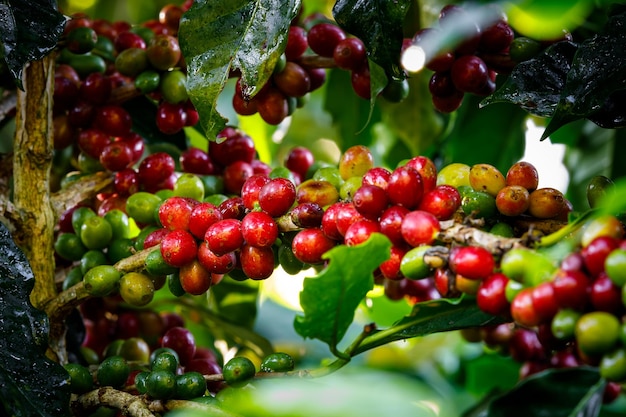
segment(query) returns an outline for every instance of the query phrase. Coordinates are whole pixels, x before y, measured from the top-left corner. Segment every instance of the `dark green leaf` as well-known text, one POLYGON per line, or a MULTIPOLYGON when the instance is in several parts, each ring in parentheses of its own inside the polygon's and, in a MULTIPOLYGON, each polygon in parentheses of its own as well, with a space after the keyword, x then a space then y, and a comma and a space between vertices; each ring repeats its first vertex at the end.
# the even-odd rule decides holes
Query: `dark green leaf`
MULTIPOLYGON (((428 149, 432 147, 440 138, 445 128, 445 117, 434 110, 428 85, 431 74, 425 71, 408 78, 410 88, 408 96, 399 103, 393 103, 382 100, 378 100, 382 115, 382 119, 386 127, 398 137, 410 151, 410 155, 425 155, 428 149)), ((405 153, 401 159, 405 159, 408 155, 405 153)))
POLYGON ((493 165, 504 172, 523 155, 525 144, 525 130, 524 126, 527 115, 524 111, 514 105, 501 105, 478 108, 478 97, 467 95, 462 106, 457 112, 452 130, 443 145, 443 154, 446 158, 445 163, 458 162, 471 165, 479 163, 488 163, 493 165))
POLYGON ((3 47, 2 55, 17 85, 21 87, 21 78, 24 65, 29 62, 41 59, 53 50, 62 34, 65 23, 65 18, 57 9, 55 0, 34 0, 26 2, 22 0, 0 0, 0 42, 3 47))
POLYGON ((387 329, 375 331, 361 343, 355 354, 395 341, 441 332, 456 330, 464 328, 481 326, 502 323, 503 319, 485 313, 478 308, 474 299, 463 297, 458 299, 441 299, 416 304, 411 314, 403 318, 387 329))
MULTIPOLYGON (((626 32, 624 26, 626 22, 626 14, 613 16, 609 21, 605 32, 583 42, 576 53, 554 115, 541 138, 545 138, 562 126, 572 121, 591 116, 597 113, 606 111, 607 102, 616 90, 626 89, 626 79, 623 74, 626 69, 626 32)), ((614 100, 619 100, 621 96, 615 96, 614 100)), ((602 119, 607 116, 601 114, 602 119)))
POLYGON ((225 278, 220 284, 212 287, 210 291, 213 301, 211 308, 216 314, 224 320, 237 325, 250 329, 253 327, 257 312, 257 304, 259 293, 259 287, 257 282, 251 280, 241 281, 225 278))
POLYGON ((479 414, 474 410, 472 415, 478 415, 482 417, 514 417, 518 416, 549 417, 598 417, 602 403, 605 381, 600 378, 598 370, 590 368, 566 368, 544 371, 526 378, 513 389, 489 402, 479 414))
POLYGON ((351 86, 350 81, 350 74, 346 71, 336 69, 329 71, 328 78, 326 82, 326 94, 324 107, 332 116, 333 122, 338 128, 340 135, 339 145, 343 150, 353 145, 360 144, 367 146, 371 144, 372 140, 372 135, 371 130, 365 128, 368 124, 370 125, 380 119, 380 115, 376 106, 373 113, 369 102, 357 96, 351 86))
POLYGON ((333 15, 336 21, 343 29, 359 38, 364 42, 370 58, 385 70, 388 75, 400 78, 405 77, 399 66, 399 60, 403 37, 402 27, 404 19, 411 2, 407 0, 388 1, 384 0, 338 0, 333 7, 333 15))
POLYGON ((366 242, 352 247, 341 245, 333 248, 323 256, 330 261, 328 265, 318 276, 305 279, 300 297, 300 303, 305 315, 296 316, 294 326, 297 333, 304 337, 315 338, 324 342, 334 349, 345 334, 353 320, 355 311, 358 306, 367 293, 373 288, 373 271, 384 261, 389 258, 391 243, 384 235, 375 233, 366 242))
POLYGON ((69 386, 66 379, 68 375, 62 366, 46 357, 48 326, 48 318, 43 312, 34 308, 30 302, 29 296, 34 286, 34 276, 25 256, 14 243, 7 228, 0 221, 0 304, 2 308, 0 312, 0 349, 0 403, 9 415, 20 417, 43 416, 69 416, 69 403, 70 397, 69 386))
POLYGON ((188 73, 187 84, 189 95, 199 113, 201 123, 208 139, 214 140, 227 121, 216 109, 218 97, 231 74, 238 69, 241 73, 244 94, 251 96, 268 81, 277 62, 284 49, 290 24, 300 4, 299 0, 203 0, 195 2, 182 18, 178 35, 181 48, 187 64, 188 73))
POLYGON ((481 396, 496 392, 501 393, 513 388, 519 380, 520 362, 516 361, 509 356, 505 356, 499 353, 486 353, 469 360, 463 366, 464 387, 472 394, 481 396))
POLYGON ((504 102, 515 104, 530 113, 542 117, 548 117, 553 115, 561 97, 561 93, 566 81, 577 46, 570 42, 558 42, 545 50, 535 58, 518 64, 503 85, 493 94, 482 101, 481 105, 485 106, 490 104, 504 102))

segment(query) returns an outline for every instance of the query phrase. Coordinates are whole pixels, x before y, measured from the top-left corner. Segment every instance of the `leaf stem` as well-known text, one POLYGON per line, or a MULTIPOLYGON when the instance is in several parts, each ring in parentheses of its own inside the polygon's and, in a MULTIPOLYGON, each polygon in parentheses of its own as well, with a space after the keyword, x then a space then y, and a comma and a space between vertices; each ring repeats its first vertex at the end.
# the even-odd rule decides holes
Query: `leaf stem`
POLYGON ((535 247, 546 247, 551 246, 555 244, 568 236, 572 234, 585 224, 585 222, 595 213, 591 210, 586 212, 576 219, 558 230, 550 234, 539 239, 535 247))

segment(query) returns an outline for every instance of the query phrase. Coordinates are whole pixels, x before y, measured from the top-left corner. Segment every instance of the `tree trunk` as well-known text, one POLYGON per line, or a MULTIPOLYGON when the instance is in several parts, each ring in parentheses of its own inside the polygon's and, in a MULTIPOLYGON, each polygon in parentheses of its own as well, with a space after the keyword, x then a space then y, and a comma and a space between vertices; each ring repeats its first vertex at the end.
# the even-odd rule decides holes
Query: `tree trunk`
POLYGON ((31 62, 25 69, 23 79, 24 91, 18 91, 13 165, 14 185, 14 204, 22 220, 16 242, 24 252, 29 261, 35 277, 35 285, 30 297, 34 306, 40 308, 57 294, 54 279, 55 273, 54 244, 54 226, 56 222, 51 201, 49 188, 51 164, 53 156, 53 129, 52 114, 54 83, 54 58, 49 56, 37 61, 31 62))

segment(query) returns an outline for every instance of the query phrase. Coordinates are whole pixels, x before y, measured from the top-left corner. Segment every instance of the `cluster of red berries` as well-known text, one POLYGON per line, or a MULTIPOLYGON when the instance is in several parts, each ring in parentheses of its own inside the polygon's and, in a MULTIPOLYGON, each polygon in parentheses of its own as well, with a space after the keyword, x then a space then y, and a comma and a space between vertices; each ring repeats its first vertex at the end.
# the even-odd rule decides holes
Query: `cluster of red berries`
POLYGON ((419 45, 421 40, 445 31, 452 25, 462 27, 464 35, 463 39, 455 46, 447 50, 442 51, 433 57, 427 57, 426 68, 435 72, 430 79, 429 88, 432 98, 433 104, 438 111, 449 113, 459 108, 466 93, 481 96, 487 96, 495 91, 495 79, 498 72, 507 72, 511 70, 510 62, 503 58, 508 55, 508 49, 514 38, 514 31, 508 24, 503 14, 496 21, 490 23, 485 27, 476 23, 462 6, 448 5, 441 10, 437 26, 424 29, 415 34, 412 40, 413 44, 419 45))
POLYGON ((187 95, 185 65, 176 36, 179 21, 185 6, 166 5, 162 10, 159 17, 140 26, 132 26, 126 22, 110 22, 103 19, 91 19, 83 14, 74 15, 65 25, 65 43, 59 55, 55 73, 54 104, 54 149, 64 149, 73 145, 78 154, 77 167, 84 172, 94 172, 103 168, 116 173, 138 162, 143 155, 144 145, 141 136, 134 132, 131 114, 123 105, 130 99, 144 94, 154 102, 156 109, 156 127, 167 135, 178 133, 183 127, 196 125, 199 116, 187 95))

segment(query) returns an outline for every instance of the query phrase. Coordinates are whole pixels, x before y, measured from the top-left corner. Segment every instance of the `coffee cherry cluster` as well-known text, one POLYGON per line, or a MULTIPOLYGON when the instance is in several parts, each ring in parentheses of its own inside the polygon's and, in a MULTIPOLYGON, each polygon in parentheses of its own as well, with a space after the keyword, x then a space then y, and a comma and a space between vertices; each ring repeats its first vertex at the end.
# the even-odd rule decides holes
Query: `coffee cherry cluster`
POLYGON ((75 164, 82 172, 92 172, 104 169, 114 172, 119 172, 137 163, 144 154, 143 138, 133 131, 133 119, 124 105, 127 101, 140 95, 146 95, 156 106, 156 127, 166 135, 178 133, 185 127, 195 125, 198 120, 197 112, 187 96, 185 65, 176 36, 180 17, 189 5, 178 6, 168 5, 161 10, 159 18, 137 26, 132 26, 125 22, 111 22, 101 19, 91 19, 83 14, 76 14, 66 23, 64 39, 55 70, 54 107, 54 148, 60 150, 73 146, 78 155, 75 164))
POLYGON ((488 313, 508 318, 510 323, 480 330, 479 340, 510 355, 522 364, 521 377, 546 369, 589 365, 598 367, 600 374, 610 382, 605 393, 605 401, 613 400, 619 392, 619 385, 626 380, 625 341, 626 328, 623 323, 626 301, 624 267, 626 260, 624 226, 616 217, 606 216, 589 222, 583 230, 579 245, 561 261, 554 261, 542 253, 525 248, 513 249, 502 256, 498 267, 479 283, 476 293, 476 301, 479 308, 488 313))
POLYGON ((89 348, 94 345, 94 329, 88 328, 88 335, 82 346, 83 359, 72 361, 66 366, 70 375, 70 386, 74 394, 83 394, 97 386, 128 390, 135 394, 146 394, 149 399, 158 400, 175 398, 188 400, 208 395, 214 395, 224 386, 220 378, 207 383, 204 377, 222 374, 221 362, 211 348, 197 346, 193 335, 185 326, 181 318, 172 314, 165 315, 152 312, 150 319, 141 316, 149 310, 136 311, 128 310, 119 313, 115 332, 111 340, 104 348, 100 356, 89 348), (137 326, 136 322, 142 322, 143 326, 137 326))
POLYGON ((573 209, 571 204, 559 190, 549 187, 539 187, 539 178, 537 170, 530 162, 520 161, 511 166, 505 175, 494 166, 489 164, 476 164, 471 166, 460 163, 453 163, 443 167, 438 174, 438 182, 456 187, 462 196, 461 209, 465 215, 485 219, 492 225, 499 223, 497 227, 505 226, 499 220, 509 221, 516 218, 567 220, 567 216, 573 209))
POLYGON ((360 39, 349 35, 333 22, 324 17, 314 14, 300 21, 295 18, 290 27, 285 50, 276 66, 269 82, 262 86, 257 94, 250 98, 241 84, 241 79, 238 80, 232 102, 234 110, 241 115, 250 115, 258 113, 266 123, 274 125, 279 124, 297 108, 305 104, 308 93, 322 86, 326 78, 326 67, 336 67, 350 72, 352 86, 358 97, 370 99, 370 79, 366 48, 360 39))
POLYGON ((454 25, 461 25, 465 36, 452 49, 441 51, 436 57, 427 57, 426 68, 433 71, 429 84, 429 88, 435 109, 444 113, 449 113, 459 108, 465 94, 471 94, 479 96, 486 96, 495 92, 495 80, 498 73, 502 72, 507 73, 512 69, 512 62, 508 59, 508 49, 514 38, 514 32, 503 15, 496 21, 485 27, 474 22, 468 13, 461 6, 447 5, 442 9, 436 26, 424 29, 415 34, 410 43, 419 45, 421 40, 447 30, 447 26, 454 25))

